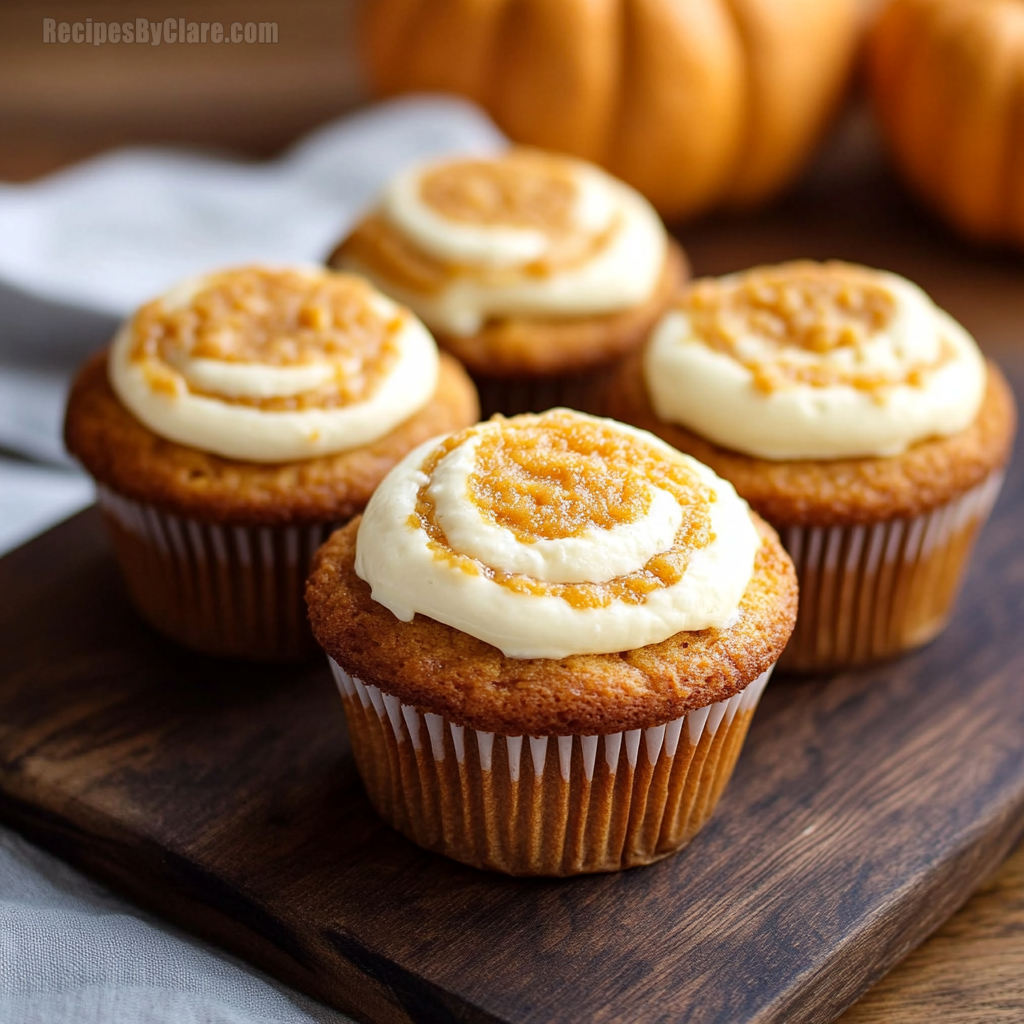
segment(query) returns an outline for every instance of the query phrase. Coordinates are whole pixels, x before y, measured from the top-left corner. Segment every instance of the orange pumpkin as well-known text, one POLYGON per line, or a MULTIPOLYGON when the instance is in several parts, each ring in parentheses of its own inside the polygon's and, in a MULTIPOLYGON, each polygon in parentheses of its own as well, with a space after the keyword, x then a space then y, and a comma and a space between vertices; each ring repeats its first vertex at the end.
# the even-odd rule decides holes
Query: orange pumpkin
POLYGON ((857 0, 369 0, 365 22, 365 50, 372 82, 382 94, 431 90, 453 92, 478 101, 513 140, 590 159, 640 189, 668 218, 690 215, 717 205, 750 205, 773 195, 799 172, 842 94, 857 33, 857 0))
POLYGON ((976 239, 1024 244, 1024 2, 1020 0, 893 0, 881 13, 871 32, 868 53, 869 79, 873 103, 895 161, 911 186, 958 229, 976 239))

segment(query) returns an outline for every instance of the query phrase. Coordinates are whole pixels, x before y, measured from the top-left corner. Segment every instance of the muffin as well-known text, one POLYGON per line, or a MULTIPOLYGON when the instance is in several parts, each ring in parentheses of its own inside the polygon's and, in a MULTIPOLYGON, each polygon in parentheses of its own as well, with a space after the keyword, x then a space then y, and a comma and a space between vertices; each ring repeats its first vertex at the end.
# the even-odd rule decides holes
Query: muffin
POLYGON ((313 553, 333 529, 361 511, 384 474, 427 438, 474 423, 479 412, 473 385, 456 361, 440 355, 430 334, 414 316, 357 278, 317 268, 282 269, 248 267, 217 272, 184 283, 141 308, 120 330, 109 349, 88 359, 72 386, 65 423, 66 445, 97 481, 99 502, 132 598, 143 616, 161 632, 187 646, 206 653, 268 659, 293 659, 316 651, 306 619, 302 590, 313 553))
POLYGON ((775 535, 715 473, 640 430, 558 408, 544 414, 495 419, 416 448, 385 478, 363 515, 332 535, 317 555, 306 593, 314 635, 327 652, 342 696, 356 762, 373 806, 388 823, 422 846, 474 866, 521 875, 565 875, 613 870, 651 863, 681 848, 706 821, 730 776, 758 699, 794 625, 797 597, 795 571, 775 535))
POLYGON ((639 193, 590 164, 541 151, 517 148, 497 157, 452 159, 412 167, 390 183, 377 206, 331 254, 329 265, 361 273, 420 316, 444 348, 468 367, 480 392, 484 416, 543 410, 558 404, 595 411, 612 366, 639 345, 688 273, 682 250, 668 239, 657 213, 639 193))
POLYGON ((996 500, 1015 430, 1014 398, 998 367, 984 359, 970 335, 914 284, 896 275, 840 263, 796 262, 693 283, 656 327, 645 350, 622 367, 609 392, 609 413, 652 432, 727 477, 753 508, 776 527, 796 565, 801 587, 801 615, 782 665, 799 670, 834 669, 889 657, 927 642, 940 632, 950 615, 975 537, 996 500))

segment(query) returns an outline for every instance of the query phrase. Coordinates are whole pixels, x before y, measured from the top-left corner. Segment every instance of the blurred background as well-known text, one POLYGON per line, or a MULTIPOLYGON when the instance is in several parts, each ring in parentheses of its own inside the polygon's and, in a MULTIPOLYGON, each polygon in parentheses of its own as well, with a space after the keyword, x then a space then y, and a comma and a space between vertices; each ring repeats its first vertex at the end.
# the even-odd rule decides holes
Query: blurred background
POLYGON ((204 3, 193 0, 144 11, 128 0, 64 1, 43 8, 30 0, 6 0, 0 7, 0 180, 25 181, 111 147, 133 143, 175 143, 213 147, 254 158, 270 156, 307 131, 351 108, 367 96, 354 39, 355 0, 260 0, 204 3), (154 20, 166 15, 198 22, 278 22, 277 44, 231 45, 46 44, 43 40, 43 15, 59 22, 126 22, 144 14, 154 20))

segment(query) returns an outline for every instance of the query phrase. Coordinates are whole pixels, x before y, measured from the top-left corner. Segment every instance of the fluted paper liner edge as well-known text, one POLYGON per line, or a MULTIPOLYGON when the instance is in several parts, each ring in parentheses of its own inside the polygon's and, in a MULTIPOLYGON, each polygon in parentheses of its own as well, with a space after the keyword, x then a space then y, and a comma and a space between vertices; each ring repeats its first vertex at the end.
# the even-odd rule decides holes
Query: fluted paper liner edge
POLYGON ((977 536, 997 500, 1004 474, 998 470, 961 496, 920 516, 868 525, 780 528, 780 536, 795 565, 800 587, 800 608, 795 630, 780 660, 780 668, 799 671, 822 671, 882 660, 926 643, 941 632, 949 618, 977 536))
POLYGON ((141 614, 159 631, 187 647, 210 654, 269 660, 286 660, 312 656, 317 650, 307 620, 304 596, 305 580, 315 552, 338 523, 322 523, 300 526, 258 527, 202 522, 172 515, 150 505, 138 503, 101 486, 97 496, 129 594, 141 614))
POLYGON ((473 866, 519 875, 568 875, 615 870, 652 863, 682 848, 708 819, 730 777, 758 701, 771 674, 771 668, 731 698, 694 711, 664 725, 598 736, 504 736, 459 726, 441 716, 420 711, 346 673, 335 661, 329 660, 345 709, 355 760, 372 804, 385 821, 419 845, 473 866))

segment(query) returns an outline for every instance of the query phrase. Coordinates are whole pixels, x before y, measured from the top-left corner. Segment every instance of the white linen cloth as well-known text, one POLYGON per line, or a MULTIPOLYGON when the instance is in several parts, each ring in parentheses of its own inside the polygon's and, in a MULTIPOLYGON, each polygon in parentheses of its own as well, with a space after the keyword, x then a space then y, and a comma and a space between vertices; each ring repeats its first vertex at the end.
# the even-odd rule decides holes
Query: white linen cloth
MULTIPOLYGON (((0 553, 92 501, 92 483, 69 462, 60 439, 63 408, 70 377, 85 356, 108 340, 122 317, 181 278, 216 267, 247 262, 320 262, 389 176, 412 161, 449 153, 494 151, 505 140, 479 110, 458 100, 421 97, 385 103, 324 126, 272 162, 244 163, 202 154, 151 148, 112 152, 29 184, 0 184, 0 449, 18 458, 0 458, 0 553)), ((342 1022, 348 1020, 219 952, 155 922, 5 829, 0 828, 0 1024, 249 1024, 253 1022, 342 1022)))
POLYGON ((0 1023, 5 1024, 262 1024, 354 1024, 350 1018, 298 993, 231 957, 154 920, 9 831, 0 829, 0 1023))

